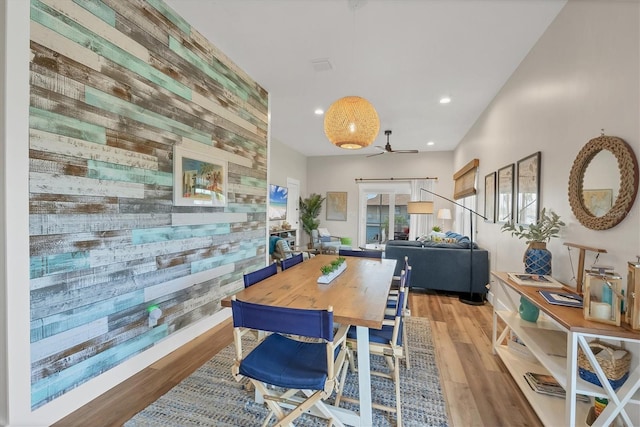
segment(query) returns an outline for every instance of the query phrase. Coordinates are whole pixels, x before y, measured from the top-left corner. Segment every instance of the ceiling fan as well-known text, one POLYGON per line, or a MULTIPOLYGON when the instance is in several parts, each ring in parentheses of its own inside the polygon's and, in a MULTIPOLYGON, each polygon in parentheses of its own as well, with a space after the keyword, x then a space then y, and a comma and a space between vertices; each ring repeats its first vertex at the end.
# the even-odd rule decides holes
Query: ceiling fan
POLYGON ((392 133, 392 131, 390 130, 385 130, 385 134, 387 138, 387 141, 385 146, 384 147, 378 146, 375 147, 383 151, 380 152, 375 154, 369 155, 366 157, 371 157, 387 153, 415 153, 413 154, 420 152, 417 150, 393 150, 391 146, 389 141, 389 137, 392 133))

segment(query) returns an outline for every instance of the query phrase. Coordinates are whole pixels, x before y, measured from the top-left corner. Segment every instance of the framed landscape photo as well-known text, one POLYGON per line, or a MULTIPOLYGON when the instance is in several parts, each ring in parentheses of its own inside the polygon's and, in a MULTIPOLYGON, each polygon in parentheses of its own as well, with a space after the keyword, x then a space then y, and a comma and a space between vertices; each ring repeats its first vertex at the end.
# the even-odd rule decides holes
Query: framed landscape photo
POLYGON ((227 162, 197 151, 192 151, 176 146, 174 150, 174 184, 173 193, 175 206, 194 206, 225 207, 227 203, 227 162))
POLYGON ((326 203, 326 220, 344 221, 348 220, 347 219, 347 192, 327 192, 326 203))
POLYGON ((485 185, 484 208, 484 215, 486 218, 485 222, 495 223, 496 188, 496 172, 493 172, 485 176, 485 185))
POLYGON ((516 222, 522 224, 530 224, 534 223, 538 220, 539 206, 541 153, 537 152, 522 159, 517 162, 517 175, 516 222))
POLYGON ((514 165, 513 163, 498 170, 497 175, 497 222, 502 223, 510 222, 513 217, 513 203, 514 181, 514 165))

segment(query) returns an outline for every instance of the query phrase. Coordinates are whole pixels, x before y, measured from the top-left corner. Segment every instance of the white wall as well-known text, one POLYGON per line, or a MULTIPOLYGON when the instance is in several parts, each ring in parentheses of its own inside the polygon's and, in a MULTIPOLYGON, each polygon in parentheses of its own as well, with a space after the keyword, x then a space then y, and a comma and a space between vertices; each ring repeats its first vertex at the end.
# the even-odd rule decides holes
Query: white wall
MULTIPOLYGON (((4 242, 0 246, 0 307, 6 307, 6 280, 5 259, 6 253, 4 241, 6 243, 5 200, 5 192, 6 178, 4 164, 0 161, 3 166, 0 171, 0 201, 2 201, 0 212, 0 242, 4 242)), ((7 320, 4 315, 0 317, 0 425, 6 424, 7 402, 7 362, 6 358, 7 350, 7 338, 6 334, 7 326, 7 320)), ((6 42, 5 31, 0 31, 0 100, 0 131, 0 159, 6 159, 5 128, 5 119, 7 100, 5 93, 6 42)), ((0 28, 6 28, 6 0, 0 0, 0 28)))
MULTIPOLYGON (((299 195, 304 197, 306 193, 307 179, 307 159, 305 156, 277 140, 272 138, 271 141, 269 157, 268 180, 268 184, 274 184, 287 187, 287 178, 292 178, 300 182, 299 195)), ((303 230, 298 230, 299 235, 298 242, 304 241, 303 230)), ((292 212, 287 212, 287 216, 291 224, 295 227, 295 224, 291 218, 292 212)), ((282 221, 269 222, 269 227, 279 225, 282 221)))
MULTIPOLYGON (((568 251, 563 241, 607 249, 608 253, 601 255, 598 264, 613 265, 616 271, 626 275, 626 263, 640 253, 640 203, 637 199, 631 212, 623 222, 610 230, 596 231, 587 229, 578 222, 571 210, 568 200, 568 179, 571 166, 580 148, 604 129, 606 134, 620 137, 630 144, 637 156, 640 152, 639 107, 640 7, 638 2, 614 1, 569 1, 568 3, 465 137, 455 152, 455 165, 459 167, 473 157, 480 158, 480 177, 538 151, 542 151, 541 206, 555 210, 567 224, 559 239, 554 239, 548 246, 553 254, 553 275, 564 282, 575 284, 568 251)), ((477 242, 491 251, 491 269, 521 271, 525 242, 500 232, 500 224, 479 223, 477 242)), ((578 252, 574 249, 571 253, 571 260, 577 269, 578 252)), ((594 252, 587 252, 586 267, 594 262, 594 252)), ((483 210, 484 188, 481 188, 479 209, 483 210)))
POLYGON ((287 178, 293 178, 299 180, 301 188, 300 191, 301 195, 305 194, 306 190, 307 164, 307 158, 302 154, 298 152, 277 140, 272 138, 271 142, 269 164, 269 183, 282 186, 286 186, 287 178))
MULTIPOLYGON (((319 218, 321 222, 321 227, 326 227, 333 235, 351 237, 355 246, 358 236, 358 188, 355 178, 401 178, 438 177, 438 181, 433 184, 433 191, 449 198, 453 196, 453 152, 427 152, 429 153, 383 155, 368 158, 364 155, 352 155, 316 157, 308 158, 308 165, 307 186, 308 194, 317 193, 326 196, 326 191, 348 191, 347 210, 347 221, 327 221, 324 206, 319 218)), ((435 198, 434 203, 434 209, 435 213, 440 208, 449 208, 454 212, 451 203, 435 198)))

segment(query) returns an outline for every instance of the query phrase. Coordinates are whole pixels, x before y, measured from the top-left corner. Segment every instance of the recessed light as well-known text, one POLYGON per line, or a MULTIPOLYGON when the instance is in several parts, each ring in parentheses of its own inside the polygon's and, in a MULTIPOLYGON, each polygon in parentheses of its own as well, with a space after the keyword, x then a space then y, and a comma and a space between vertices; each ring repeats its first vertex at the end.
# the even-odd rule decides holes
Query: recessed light
POLYGON ((451 98, 447 96, 445 96, 441 98, 439 102, 442 104, 447 104, 451 102, 451 98))
POLYGON ((428 146, 432 146, 436 144, 432 141, 428 141, 426 145, 428 146))
POLYGON ((321 108, 316 108, 314 112, 317 115, 322 115, 324 114, 324 110, 321 108))

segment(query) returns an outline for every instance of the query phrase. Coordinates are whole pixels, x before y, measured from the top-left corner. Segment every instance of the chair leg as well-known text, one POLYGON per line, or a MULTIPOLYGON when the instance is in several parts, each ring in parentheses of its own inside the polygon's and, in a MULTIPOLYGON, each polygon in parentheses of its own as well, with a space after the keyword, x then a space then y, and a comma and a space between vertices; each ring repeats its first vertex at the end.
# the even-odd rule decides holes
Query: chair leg
POLYGON ((394 367, 394 377, 396 396, 396 407, 397 427, 402 427, 401 410, 401 400, 399 370, 399 365, 400 361, 396 356, 394 367))
POLYGON ((336 395, 335 402, 335 406, 339 408, 340 401, 341 401, 347 374, 348 366, 350 362, 349 357, 350 352, 347 350, 347 356, 343 363, 341 375, 340 377, 338 389, 336 395))
POLYGON ((406 322, 404 322, 403 325, 403 346, 404 360, 407 371, 408 370, 410 369, 410 356, 408 343, 407 339, 406 322))

